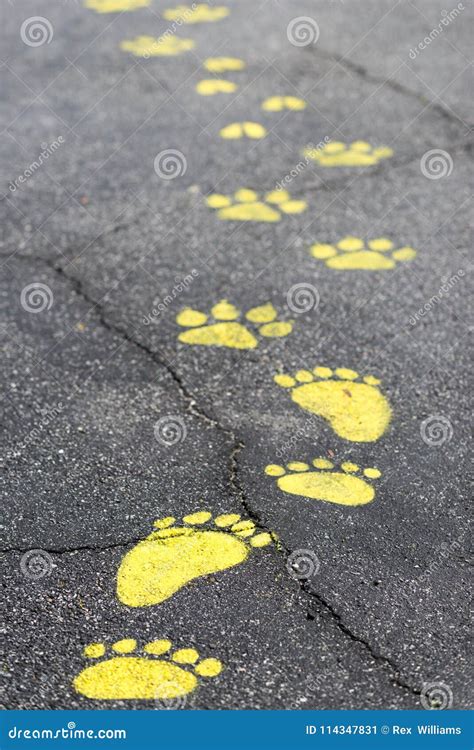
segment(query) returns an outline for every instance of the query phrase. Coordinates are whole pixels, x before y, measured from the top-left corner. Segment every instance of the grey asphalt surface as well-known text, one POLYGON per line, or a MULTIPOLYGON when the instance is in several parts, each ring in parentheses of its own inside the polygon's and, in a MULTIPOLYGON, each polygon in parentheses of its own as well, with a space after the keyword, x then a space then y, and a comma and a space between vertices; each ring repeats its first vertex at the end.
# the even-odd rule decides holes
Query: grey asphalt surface
POLYGON ((223 675, 199 686, 187 708, 418 708, 425 683, 448 685, 454 708, 468 708, 473 698, 469 664, 468 561, 469 329, 469 207, 473 116, 468 74, 472 20, 471 5, 413 60, 408 53, 443 19, 443 2, 228 2, 232 15, 222 22, 181 26, 176 35, 197 42, 194 50, 179 57, 140 59, 119 50, 120 41, 167 30, 158 4, 130 13, 99 15, 75 2, 17 2, 3 9, 1 151, 3 415, 1 558, 6 649, 1 668, 2 704, 8 708, 150 708, 147 702, 90 701, 74 693, 70 681, 82 668, 81 648, 88 642, 133 637, 142 643, 162 636, 224 661, 223 675), (158 607, 131 610, 116 601, 114 576, 125 552, 148 533, 155 518, 201 510, 238 512, 279 535, 281 546, 254 552, 245 565, 194 582, 158 607), (389 430, 378 442, 353 444, 338 438, 326 422, 301 411, 273 381, 273 374, 319 365, 350 368, 380 377, 395 414, 389 430), (308 164, 288 186, 291 196, 308 202, 308 211, 273 224, 222 222, 203 202, 209 191, 229 194, 244 186, 266 193, 301 161, 301 149, 327 138, 392 146, 395 155, 375 167, 331 170, 308 164), (185 304, 207 312, 222 297, 244 310, 269 301, 296 326, 289 338, 266 340, 254 351, 191 347, 178 343, 175 316, 185 304), (355 509, 285 495, 264 472, 265 465, 322 456, 381 469, 375 502, 355 509), (334 272, 308 254, 314 242, 334 242, 349 234, 362 237, 386 236, 418 250, 414 261, 387 272, 334 272), (199 97, 194 90, 206 56, 243 57, 248 68, 225 76, 241 84, 235 96, 199 97), (224 141, 217 135, 222 126, 241 119, 263 122, 271 133, 261 141, 224 141), (287 42, 287 24, 298 15, 316 18, 320 32, 318 43, 298 48, 287 42), (154 173, 154 158, 163 149, 179 149, 188 161, 185 175, 166 182, 154 173), (21 41, 20 25, 32 15, 46 17, 55 31, 51 43, 32 48, 21 41), (302 281, 317 288, 320 300, 316 308, 297 316, 287 308, 287 292, 302 281), (20 303, 22 289, 35 281, 49 286, 54 299, 50 309, 30 314, 20 303), (309 106, 303 113, 262 113, 262 99, 280 93, 304 96, 309 106), (31 549, 46 551, 53 564, 50 574, 35 581, 21 573, 21 557, 31 549), (454 167, 447 177, 427 179, 419 162, 431 148, 448 152, 454 167), (296 550, 310 550, 320 561, 319 571, 306 580, 290 574, 287 559, 296 550), (154 423, 171 415, 186 425, 185 439, 169 447, 155 439, 154 423), (439 414, 450 423, 450 439, 433 446, 421 439, 422 421, 439 414), (59 135, 65 143, 15 192, 8 185, 59 135), (196 278, 151 325, 142 322, 192 268, 196 278), (409 321, 456 273, 460 280, 413 325, 409 321))

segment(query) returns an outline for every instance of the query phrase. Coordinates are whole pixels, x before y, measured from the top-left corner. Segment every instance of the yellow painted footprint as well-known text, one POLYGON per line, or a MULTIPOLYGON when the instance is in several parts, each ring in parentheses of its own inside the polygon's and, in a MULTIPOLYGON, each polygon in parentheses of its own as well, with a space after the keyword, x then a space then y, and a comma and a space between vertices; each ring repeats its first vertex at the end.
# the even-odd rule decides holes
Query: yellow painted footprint
POLYGON ((302 408, 327 420, 337 435, 347 440, 355 442, 372 442, 378 440, 388 428, 392 413, 388 401, 379 388, 380 380, 372 376, 364 376, 361 382, 355 382, 359 375, 353 369, 339 368, 334 371, 326 367, 316 367, 312 370, 299 370, 294 377, 282 374, 274 377, 275 382, 282 387, 291 389, 292 400, 302 408))
MULTIPOLYGON (((222 93, 227 94, 235 92, 239 87, 235 82, 220 78, 218 79, 204 79, 198 82, 195 87, 196 92, 203 96, 210 96, 222 93)), ((203 62, 203 67, 211 73, 222 73, 228 71, 239 71, 245 68, 245 62, 239 58, 225 57, 218 57, 214 58, 208 58, 203 62)))
POLYGON ((237 514, 224 514, 214 518, 214 528, 200 528, 212 519, 211 512, 201 511, 183 517, 183 525, 175 526, 175 518, 169 517, 154 522, 155 531, 126 554, 119 568, 117 580, 117 594, 120 601, 129 607, 143 607, 159 604, 167 599, 192 580, 228 569, 241 564, 247 559, 252 549, 264 547, 272 543, 272 535, 266 532, 256 533, 255 524, 250 520, 244 520, 237 514))
MULTIPOLYGON (((207 314, 191 308, 184 308, 176 317, 177 324, 189 329, 180 333, 178 337, 179 341, 187 344, 224 347, 238 349, 252 349, 258 347, 258 340, 248 327, 236 321, 242 313, 225 299, 219 302, 212 308, 211 313, 215 322, 210 322, 207 314)), ((291 333, 293 326, 293 321, 277 321, 277 311, 270 302, 249 310, 245 315, 246 320, 258 326, 258 333, 265 337, 284 337, 291 333)))
POLYGON ((167 9, 163 11, 163 16, 166 20, 175 21, 185 24, 193 24, 207 22, 213 22, 221 20, 230 14, 230 9, 225 6, 210 7, 207 3, 202 3, 190 6, 184 5, 179 5, 174 8, 167 9))
POLYGON ((368 241, 367 248, 362 239, 349 236, 344 238, 335 245, 327 244, 316 244, 311 247, 310 252, 314 258, 324 261, 327 267, 339 270, 389 270, 395 268, 397 263, 409 261, 416 257, 416 252, 412 247, 406 246, 396 249, 394 244, 391 240, 382 237, 368 241))
POLYGON ((243 188, 235 192, 233 198, 220 194, 211 194, 206 198, 206 202, 209 207, 217 210, 218 217, 223 220, 236 221, 276 222, 281 220, 283 214, 299 214, 306 210, 307 202, 300 200, 292 200, 287 190, 275 190, 268 193, 264 196, 263 200, 259 200, 259 194, 252 190, 243 188))
POLYGON ((306 108, 306 102, 300 98, 292 96, 273 96, 264 100, 261 107, 264 111, 277 112, 285 110, 300 111, 306 108))
POLYGON ((183 39, 172 36, 164 36, 156 38, 149 36, 139 36, 132 40, 126 40, 120 43, 120 48, 125 51, 130 52, 136 56, 146 58, 157 56, 177 56, 194 48, 195 42, 191 39, 183 39))
MULTIPOLYGON (((277 485, 284 492, 312 499, 343 505, 355 506, 369 503, 375 498, 375 491, 371 484, 364 479, 354 475, 361 470, 358 465, 350 462, 341 463, 341 471, 334 471, 334 464, 327 459, 321 457, 312 460, 312 468, 308 463, 298 462, 291 462, 287 464, 287 469, 279 465, 271 464, 266 467, 265 472, 268 476, 277 477, 277 485)), ((381 472, 375 468, 365 468, 362 473, 368 479, 376 479, 381 476, 381 472)))
POLYGON ((84 6, 94 10, 98 13, 113 13, 127 11, 132 11, 140 8, 147 7, 151 4, 151 0, 85 0, 84 6))
POLYGON ((307 158, 317 162, 322 166, 327 167, 347 167, 372 166, 378 164, 380 161, 393 155, 393 150, 387 146, 373 147, 368 143, 364 141, 356 141, 349 144, 333 141, 320 148, 307 148, 303 151, 303 155, 307 158))
POLYGON ((220 73, 230 71, 238 71, 243 70, 246 66, 246 65, 243 59, 232 57, 211 57, 204 60, 203 67, 210 72, 215 73, 220 73))
POLYGON ((196 84, 195 89, 197 93, 203 96, 212 96, 221 93, 233 93, 238 89, 238 85, 234 82, 223 79, 203 79, 196 84))
POLYGON ((265 127, 259 123, 246 121, 246 122, 237 123, 232 123, 226 126, 219 131, 220 136, 225 139, 231 140, 240 139, 245 137, 251 139, 262 139, 267 135, 267 131, 265 127))
POLYGON ((168 700, 184 696, 192 692, 199 683, 198 677, 214 678, 222 671, 222 664, 218 659, 209 658, 199 661, 199 652, 193 648, 185 648, 177 650, 170 654, 172 643, 166 639, 151 641, 144 646, 142 655, 137 654, 137 643, 135 639, 127 638, 111 644, 112 654, 106 658, 106 646, 102 643, 92 643, 84 648, 84 656, 95 663, 85 668, 73 681, 73 686, 77 692, 91 699, 114 700, 138 699, 149 700, 168 700))

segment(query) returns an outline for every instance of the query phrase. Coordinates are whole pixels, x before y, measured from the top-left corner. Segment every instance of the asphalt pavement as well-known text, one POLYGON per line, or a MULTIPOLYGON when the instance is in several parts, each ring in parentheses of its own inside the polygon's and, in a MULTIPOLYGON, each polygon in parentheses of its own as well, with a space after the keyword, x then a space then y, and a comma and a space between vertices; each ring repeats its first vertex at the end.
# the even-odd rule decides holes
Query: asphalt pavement
POLYGON ((206 5, 202 23, 189 22, 194 11, 167 20, 163 2, 105 14, 105 2, 40 1, 5 4, 2 13, 1 189, 2 424, 2 576, 5 650, 0 675, 4 708, 151 708, 149 699, 90 699, 73 688, 86 644, 163 639, 221 661, 225 669, 187 694, 182 708, 283 709, 469 707, 473 691, 469 659, 468 559, 470 410, 469 299, 473 101, 470 80, 472 5, 447 7, 441 0, 335 2, 231 1, 206 5), (182 518, 198 511, 239 515, 273 538, 268 547, 251 547, 243 564, 195 578, 156 606, 128 607, 117 597, 117 572, 126 553, 147 536, 158 518, 182 518), (376 440, 344 440, 330 421, 300 407, 273 378, 323 367, 377 378, 392 415, 389 426, 376 440), (373 502, 351 505, 284 492, 266 466, 308 463, 317 458, 379 469, 373 502), (243 313, 270 302, 291 333, 270 337, 242 316, 258 343, 252 348, 191 345, 180 340, 179 312, 188 307, 207 315, 223 299, 243 313), (337 269, 310 249, 321 244, 342 255, 346 237, 392 240, 394 249, 412 247, 417 255, 377 270, 337 269), (327 144, 361 142, 388 150, 375 164, 328 166, 319 158, 327 144), (152 42, 145 57, 123 48, 142 35, 179 41, 172 55, 152 42), (224 138, 220 132, 230 124, 251 122, 265 127, 264 138, 224 138), (258 206, 253 220, 225 219, 226 202, 258 206), (202 79, 232 81, 236 89, 204 96, 195 88, 202 79), (304 108, 268 110, 261 104, 276 95, 304 101, 304 108), (240 69, 212 72, 206 59, 225 57, 244 61, 240 69), (290 195, 278 203, 264 199, 282 184, 290 195), (257 219, 262 203, 273 215, 271 222, 257 219), (219 6, 231 10, 227 16, 210 21, 219 6))

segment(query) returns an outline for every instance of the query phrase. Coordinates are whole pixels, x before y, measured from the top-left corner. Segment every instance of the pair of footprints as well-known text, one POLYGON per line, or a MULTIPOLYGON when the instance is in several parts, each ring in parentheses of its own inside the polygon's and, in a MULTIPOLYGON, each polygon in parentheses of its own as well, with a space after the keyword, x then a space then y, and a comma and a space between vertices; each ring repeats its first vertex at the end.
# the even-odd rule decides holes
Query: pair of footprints
MULTIPOLYGON (((128 607, 146 607, 161 604, 185 586, 196 579, 239 566, 247 560, 252 551, 277 543, 277 535, 257 530, 255 523, 236 514, 224 514, 212 519, 211 512, 199 511, 183 518, 178 526, 173 516, 155 521, 152 533, 128 552, 121 562, 117 577, 117 594, 120 601, 128 607)), ((91 699, 110 700, 135 699, 169 701, 188 695, 198 686, 200 677, 213 678, 219 675, 223 667, 219 659, 211 657, 201 660, 195 648, 178 649, 171 654, 171 642, 166 639, 151 641, 145 645, 141 654, 137 653, 137 641, 128 637, 112 644, 112 654, 108 655, 105 643, 91 643, 84 648, 84 656, 93 663, 83 669, 73 682, 76 691, 91 699)), ((371 486, 354 474, 360 470, 357 465, 347 462, 341 465, 342 472, 333 472, 334 465, 326 459, 320 458, 313 461, 314 471, 309 471, 309 465, 298 462, 288 463, 287 470, 277 465, 266 466, 266 474, 275 477, 280 488, 285 492, 345 504, 358 504, 370 502, 375 494, 371 486)), ((363 476, 374 479, 381 475, 377 469, 364 469, 363 476)))
MULTIPOLYGON (((118 570, 117 583, 117 594, 120 601, 128 607, 143 607, 161 604, 193 580, 231 568, 244 563, 252 549, 261 548, 271 544, 273 536, 266 532, 258 532, 253 521, 243 520, 236 514, 224 514, 216 517, 212 528, 202 528, 213 518, 210 512, 200 511, 184 517, 181 525, 176 525, 173 516, 155 521, 153 532, 125 555, 118 570)), ((216 658, 199 659, 199 653, 193 648, 179 649, 170 655, 171 643, 167 638, 146 643, 142 654, 138 654, 136 640, 127 638, 112 644, 112 655, 108 655, 104 643, 92 643, 85 647, 83 655, 94 663, 84 668, 73 682, 75 690, 88 698, 105 700, 116 699, 171 700, 185 696, 196 688, 200 677, 216 677, 222 671, 222 663, 216 658)))
MULTIPOLYGON (((387 428, 391 418, 391 411, 388 401, 379 389, 380 381, 369 375, 360 380, 357 371, 346 368, 338 368, 334 371, 325 367, 317 367, 312 370, 300 370, 294 376, 276 375, 274 379, 277 384, 290 390, 292 400, 304 409, 327 420, 340 437, 355 442, 371 442, 380 438, 387 428)), ((252 349, 258 346, 257 338, 249 328, 236 320, 240 315, 239 310, 225 300, 212 307, 212 320, 203 312, 187 308, 177 315, 177 324, 187 329, 179 334, 178 339, 185 344, 224 347, 239 349, 252 349)), ((274 307, 270 303, 249 310, 245 317, 251 323, 257 326, 258 332, 265 337, 285 337, 292 331, 293 321, 279 321, 274 307)))

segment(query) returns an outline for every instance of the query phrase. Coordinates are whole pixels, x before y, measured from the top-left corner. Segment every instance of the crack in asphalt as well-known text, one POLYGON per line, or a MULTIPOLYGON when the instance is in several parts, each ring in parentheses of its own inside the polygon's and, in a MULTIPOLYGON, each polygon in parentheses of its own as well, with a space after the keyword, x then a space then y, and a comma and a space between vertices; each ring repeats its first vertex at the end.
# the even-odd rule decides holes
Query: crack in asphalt
MULTIPOLYGON (((361 645, 374 661, 384 666, 393 673, 391 680, 393 684, 417 696, 421 695, 421 691, 402 679, 400 669, 396 663, 388 657, 375 651, 369 642, 360 636, 356 635, 344 622, 342 616, 319 594, 309 588, 306 580, 297 579, 290 575, 288 561, 292 552, 265 524, 259 514, 252 507, 238 478, 238 457, 245 447, 244 443, 239 441, 234 447, 230 457, 230 478, 231 484, 239 498, 247 514, 260 528, 264 529, 275 538, 277 551, 281 553, 285 562, 285 568, 288 574, 306 597, 316 602, 318 606, 317 615, 322 616, 321 608, 329 616, 338 629, 352 641, 361 645)), ((307 611, 307 619, 316 619, 312 613, 313 606, 309 605, 307 611)))
MULTIPOLYGON (((47 260, 43 261, 69 284, 77 295, 93 307, 99 321, 104 328, 137 348, 168 372, 185 402, 190 413, 203 421, 208 425, 220 430, 233 443, 229 456, 228 470, 229 476, 229 485, 250 519, 254 521, 259 528, 271 534, 275 541, 275 548, 282 556, 285 562, 285 570, 306 597, 316 602, 318 606, 316 610, 318 616, 322 617, 321 609, 329 615, 334 625, 350 640, 361 645, 373 661, 383 665, 393 673, 391 682, 417 696, 422 692, 401 679, 399 667, 390 658, 376 652, 368 641, 357 635, 345 624, 340 614, 319 594, 309 589, 305 580, 296 579, 289 573, 288 562, 291 552, 269 528, 252 506, 239 479, 239 457, 246 446, 230 428, 225 427, 199 407, 193 395, 189 392, 182 379, 173 369, 170 364, 146 345, 136 339, 121 327, 108 321, 103 306, 92 298, 85 290, 81 280, 67 274, 62 267, 47 260)), ((143 540, 140 538, 102 546, 92 545, 83 545, 72 548, 54 548, 41 550, 53 555, 72 554, 83 551, 98 552, 122 548, 143 540)), ((20 553, 30 551, 32 547, 24 549, 20 548, 5 548, 2 553, 20 553)), ((313 606, 309 605, 306 611, 306 619, 314 619, 313 606)))
POLYGON ((407 97, 416 99, 426 106, 429 106, 436 110, 441 115, 452 122, 462 126, 468 129, 471 124, 466 122, 460 117, 441 104, 393 79, 378 76, 361 64, 354 61, 342 55, 318 47, 313 48, 316 56, 320 55, 322 57, 336 62, 342 66, 355 73, 365 80, 375 84, 386 85, 401 94, 407 97))

